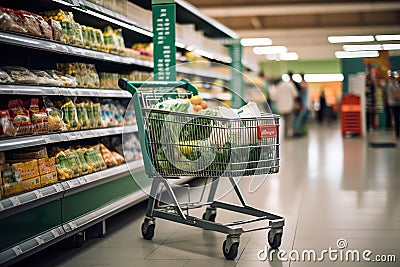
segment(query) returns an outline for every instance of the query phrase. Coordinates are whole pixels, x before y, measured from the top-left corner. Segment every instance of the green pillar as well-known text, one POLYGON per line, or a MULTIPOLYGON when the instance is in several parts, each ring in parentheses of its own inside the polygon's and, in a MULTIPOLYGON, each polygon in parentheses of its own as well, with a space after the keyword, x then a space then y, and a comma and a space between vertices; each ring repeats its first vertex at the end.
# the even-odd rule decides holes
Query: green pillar
POLYGON ((153 35, 154 53, 154 71, 155 79, 159 81, 176 81, 176 58, 175 35, 176 8, 175 5, 174 0, 152 0, 153 35))
POLYGON ((230 55, 232 59, 231 67, 232 67, 231 73, 232 73, 231 78, 230 89, 232 93, 232 97, 231 106, 233 108, 239 108, 245 104, 243 99, 244 93, 244 87, 242 69, 242 47, 240 43, 240 39, 233 39, 230 43, 230 55))

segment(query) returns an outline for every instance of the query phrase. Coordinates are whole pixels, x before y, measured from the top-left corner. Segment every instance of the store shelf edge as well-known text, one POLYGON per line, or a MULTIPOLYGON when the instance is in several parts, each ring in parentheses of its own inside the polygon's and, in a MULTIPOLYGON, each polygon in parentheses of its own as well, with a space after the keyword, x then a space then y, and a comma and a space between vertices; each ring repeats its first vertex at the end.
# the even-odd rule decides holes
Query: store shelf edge
POLYGON ((136 65, 151 68, 153 62, 134 58, 111 54, 105 52, 97 51, 79 47, 72 46, 48 40, 32 37, 10 32, 0 31, 0 42, 13 45, 51 52, 71 55, 81 57, 89 58, 98 60, 111 62, 120 64, 131 65, 136 65))
POLYGON ((5 95, 45 95, 68 96, 95 97, 106 98, 112 97, 121 98, 131 98, 131 94, 129 92, 117 89, 86 88, 72 88, 49 86, 32 85, 16 84, 0 84, 0 94, 5 95))
POLYGON ((21 136, 3 139, 2 141, 0 138, 0 151, 4 151, 35 146, 38 146, 62 142, 93 138, 126 133, 133 133, 138 131, 137 126, 135 125, 131 125, 127 126, 121 126, 105 128, 83 130, 81 131, 66 132, 43 134, 31 136, 21 136))
POLYGON ((143 160, 137 160, 125 164, 76 178, 70 180, 64 181, 31 191, 23 193, 0 200, 0 219, 19 213, 32 208, 49 202, 67 195, 70 195, 99 185, 108 182, 118 179, 129 173, 129 170, 135 170, 139 171, 143 165, 143 160))

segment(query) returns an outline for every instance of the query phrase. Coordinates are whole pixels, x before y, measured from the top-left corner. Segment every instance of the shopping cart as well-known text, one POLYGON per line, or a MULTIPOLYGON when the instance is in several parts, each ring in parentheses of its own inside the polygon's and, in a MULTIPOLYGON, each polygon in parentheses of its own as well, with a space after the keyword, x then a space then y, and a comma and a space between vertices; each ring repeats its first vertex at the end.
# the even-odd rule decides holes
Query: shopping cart
POLYGON ((285 218, 247 205, 235 178, 263 174, 277 173, 279 169, 279 116, 271 114, 263 114, 257 117, 243 118, 236 117, 230 118, 166 111, 153 108, 155 104, 167 99, 186 98, 198 94, 197 88, 186 80, 174 82, 134 82, 123 79, 119 79, 119 86, 131 93, 138 126, 138 133, 141 145, 145 170, 147 175, 153 179, 145 218, 141 230, 144 239, 151 240, 154 235, 156 217, 183 224, 228 234, 223 244, 223 253, 226 259, 232 260, 237 256, 239 243, 241 234, 258 230, 269 229, 267 239, 270 247, 275 249, 280 246, 285 218), (204 196, 204 190, 201 195, 201 200, 196 202, 180 203, 169 180, 183 177, 190 177, 211 180, 206 201, 201 201, 204 196), (227 177, 242 206, 214 200, 218 183, 220 177, 227 177), (252 216, 251 219, 241 220, 225 224, 215 222, 217 208, 252 216), (190 209, 204 207, 205 205, 206 209, 201 219, 188 214, 190 209), (160 192, 167 192, 170 198, 170 204, 160 201, 160 192))

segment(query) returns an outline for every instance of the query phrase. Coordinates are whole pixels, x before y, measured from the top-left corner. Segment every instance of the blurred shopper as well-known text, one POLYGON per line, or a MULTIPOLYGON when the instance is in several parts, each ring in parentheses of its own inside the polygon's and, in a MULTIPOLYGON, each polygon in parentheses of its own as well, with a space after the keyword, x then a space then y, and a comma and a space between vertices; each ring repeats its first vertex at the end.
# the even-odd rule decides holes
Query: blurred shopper
POLYGON ((290 82, 285 82, 281 79, 275 87, 271 88, 271 99, 276 102, 276 107, 279 114, 283 117, 284 123, 284 137, 293 137, 294 116, 294 112, 293 114, 295 103, 295 98, 299 95, 293 83, 289 81, 290 82))
POLYGON ((275 101, 274 102, 271 98, 270 87, 276 86, 275 85, 273 81, 268 81, 265 76, 263 72, 262 71, 259 75, 259 76, 262 80, 262 88, 267 101, 268 106, 266 109, 266 111, 270 111, 273 113, 277 113, 275 101))
POLYGON ((365 85, 366 91, 365 90, 366 102, 366 127, 367 131, 371 131, 370 130, 375 128, 375 115, 376 111, 375 88, 375 84, 373 75, 372 71, 372 67, 369 63, 367 66, 366 83, 366 87, 365 85))
POLYGON ((324 90, 322 90, 319 97, 319 110, 317 112, 317 119, 319 124, 322 124, 324 120, 326 107, 326 100, 324 90))
POLYGON ((304 77, 304 73, 300 73, 302 80, 299 84, 300 90, 299 94, 299 98, 301 102, 301 108, 299 113, 295 119, 294 132, 295 136, 301 136, 306 134, 307 133, 307 129, 306 125, 310 111, 309 113, 310 102, 309 91, 309 86, 304 77))
POLYGON ((399 82, 397 79, 397 72, 391 72, 391 74, 388 80, 386 88, 387 99, 388 101, 388 105, 390 109, 394 119, 395 134, 396 138, 400 138, 400 87, 399 82))

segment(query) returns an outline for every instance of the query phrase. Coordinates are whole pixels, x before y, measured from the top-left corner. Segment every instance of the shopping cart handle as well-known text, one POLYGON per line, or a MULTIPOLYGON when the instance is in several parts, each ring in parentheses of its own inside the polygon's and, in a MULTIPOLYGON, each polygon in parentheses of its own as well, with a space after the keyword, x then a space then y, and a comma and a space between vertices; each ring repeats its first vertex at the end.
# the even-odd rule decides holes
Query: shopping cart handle
POLYGON ((198 95, 198 89, 186 79, 183 79, 179 81, 129 81, 125 78, 121 78, 123 79, 119 79, 118 84, 121 89, 126 90, 133 94, 135 94, 138 88, 166 87, 167 88, 177 88, 177 87, 185 89, 190 92, 194 95, 198 95))

